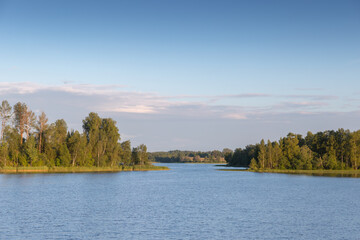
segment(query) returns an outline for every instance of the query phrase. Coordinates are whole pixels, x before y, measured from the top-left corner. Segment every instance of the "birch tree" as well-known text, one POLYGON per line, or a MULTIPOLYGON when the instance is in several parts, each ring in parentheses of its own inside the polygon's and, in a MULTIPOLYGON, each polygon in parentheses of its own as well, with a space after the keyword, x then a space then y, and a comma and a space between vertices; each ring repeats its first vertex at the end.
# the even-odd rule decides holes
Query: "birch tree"
POLYGON ((1 128, 1 133, 0 140, 2 141, 4 137, 4 131, 6 127, 7 122, 9 121, 12 115, 12 111, 11 113, 12 108, 8 102, 9 101, 3 100, 1 106, 0 105, 0 110, 1 128))

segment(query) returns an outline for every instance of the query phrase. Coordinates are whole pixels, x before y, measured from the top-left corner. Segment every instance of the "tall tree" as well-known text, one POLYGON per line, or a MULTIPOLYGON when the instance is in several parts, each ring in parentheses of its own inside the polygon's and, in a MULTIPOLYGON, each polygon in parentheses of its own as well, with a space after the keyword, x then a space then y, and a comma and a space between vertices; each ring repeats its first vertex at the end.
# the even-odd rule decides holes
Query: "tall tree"
POLYGON ((297 137, 298 136, 292 133, 289 133, 286 138, 284 138, 283 152, 285 157, 290 164, 291 164, 293 169, 299 169, 301 168, 301 164, 299 158, 300 151, 299 142, 297 137))
POLYGON ((274 157, 273 162, 273 168, 278 168, 279 166, 280 158, 281 160, 283 153, 282 155, 282 150, 278 142, 274 142, 273 153, 274 153, 273 156, 274 157))
POLYGON ((266 149, 264 139, 262 139, 259 145, 258 156, 258 160, 260 168, 265 168, 266 153, 266 149))
POLYGON ((135 146, 132 150, 132 155, 130 156, 132 156, 131 160, 132 158, 132 162, 134 165, 138 165, 140 162, 140 157, 139 150, 136 146, 136 149, 135 146))
POLYGON ((148 156, 147 149, 146 145, 142 144, 136 148, 139 150, 137 151, 139 154, 139 158, 140 162, 138 163, 141 165, 148 164, 148 156))
POLYGON ((350 137, 349 142, 349 150, 350 160, 351 164, 354 169, 358 169, 359 164, 360 160, 360 153, 359 149, 360 143, 360 129, 359 131, 353 132, 350 137))
POLYGON ((97 113, 91 112, 88 117, 87 116, 83 122, 83 129, 88 141, 89 146, 92 150, 93 155, 96 160, 98 167, 100 164, 100 160, 102 149, 104 143, 100 141, 100 129, 102 122, 101 118, 99 117, 97 113))
POLYGON ((26 160, 27 158, 27 162, 30 166, 34 166, 32 165, 37 162, 39 158, 37 150, 35 144, 35 138, 32 136, 31 136, 27 138, 27 140, 24 145, 25 154, 26 160))
POLYGON ((27 138, 29 137, 31 132, 32 128, 36 127, 36 118, 35 113, 30 110, 27 109, 25 115, 26 113, 25 120, 25 130, 27 138))
POLYGON ((78 158, 82 150, 81 141, 81 136, 79 132, 77 131, 72 131, 69 135, 67 142, 69 152, 71 156, 71 163, 74 168, 76 161, 78 158))
POLYGON ((345 130, 341 128, 336 132, 336 137, 335 135, 336 141, 336 146, 338 159, 342 160, 341 161, 340 168, 343 169, 345 164, 344 161, 345 156, 346 152, 346 146, 347 138, 348 138, 350 134, 348 130, 346 132, 345 130))
POLYGON ((4 137, 4 133, 7 122, 9 121, 12 115, 12 108, 8 102, 7 100, 3 100, 1 106, 0 105, 0 110, 1 128, 2 126, 0 140, 2 141, 4 137))
POLYGON ((47 125, 48 119, 43 111, 40 116, 38 118, 37 124, 37 128, 39 136, 39 139, 38 150, 40 154, 42 151, 42 145, 43 135, 44 131, 48 128, 48 123, 47 125))
POLYGON ((61 144, 65 143, 67 136, 67 128, 68 130, 67 124, 64 119, 58 119, 60 120, 56 120, 55 124, 53 126, 53 132, 52 141, 58 146, 63 145, 61 144))
POLYGON ((312 168, 312 164, 313 156, 312 152, 308 146, 307 145, 303 145, 300 149, 300 153, 299 158, 301 163, 302 169, 309 170, 313 169, 312 168))
POLYGON ((7 161, 9 157, 9 152, 8 147, 9 149, 9 144, 5 141, 0 144, 0 167, 3 166, 7 166, 7 161))
POLYGON ((116 121, 115 121, 110 118, 103 118, 102 121, 100 134, 101 138, 101 141, 104 142, 103 150, 102 155, 106 155, 106 159, 111 166, 113 166, 119 160, 118 157, 119 147, 118 143, 120 139, 120 136, 118 128, 116 126, 116 121))
POLYGON ((271 169, 272 167, 273 169, 273 148, 272 144, 269 139, 266 147, 266 151, 267 167, 271 169))
POLYGON ((131 143, 128 139, 127 141, 121 143, 122 151, 122 162, 126 165, 130 165, 132 161, 132 156, 131 143))
POLYGON ((21 103, 19 102, 14 105, 14 122, 15 127, 19 133, 21 138, 20 139, 20 143, 22 146, 23 140, 23 135, 25 130, 25 126, 27 114, 27 107, 25 103, 21 103))

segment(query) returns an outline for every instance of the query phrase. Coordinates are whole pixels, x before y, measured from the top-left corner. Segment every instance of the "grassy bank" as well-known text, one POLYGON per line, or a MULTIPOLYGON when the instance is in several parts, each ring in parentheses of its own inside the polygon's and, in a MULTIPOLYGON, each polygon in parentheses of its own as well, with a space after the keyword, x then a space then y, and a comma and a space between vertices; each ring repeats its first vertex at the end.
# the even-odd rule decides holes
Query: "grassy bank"
POLYGON ((8 167, 0 168, 0 173, 5 174, 30 173, 70 173, 103 172, 111 172, 134 171, 142 171, 165 170, 169 170, 169 168, 163 166, 145 165, 137 165, 133 166, 108 167, 49 167, 45 166, 39 167, 8 167))
POLYGON ((250 172, 267 173, 291 174, 298 174, 305 175, 318 176, 339 177, 352 177, 359 178, 360 176, 360 170, 355 170, 351 169, 345 170, 293 170, 287 169, 283 170, 279 169, 260 169, 256 170, 248 169, 223 169, 221 170, 230 171, 246 171, 250 172))

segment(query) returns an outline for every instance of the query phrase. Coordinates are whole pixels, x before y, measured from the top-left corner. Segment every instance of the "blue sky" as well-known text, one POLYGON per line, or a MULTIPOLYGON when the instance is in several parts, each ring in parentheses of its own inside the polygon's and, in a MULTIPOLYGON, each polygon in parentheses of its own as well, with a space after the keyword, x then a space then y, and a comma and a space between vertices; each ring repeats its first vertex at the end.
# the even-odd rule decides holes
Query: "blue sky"
POLYGON ((262 138, 274 140, 290 131, 305 134, 307 130, 316 131, 341 128, 358 129, 360 97, 360 1, 202 1, 198 0, 188 1, 10 1, 0 0, 0 92, 3 99, 8 99, 13 105, 18 101, 24 101, 35 111, 45 111, 52 121, 62 117, 68 122, 69 128, 81 129, 81 120, 91 111, 99 112, 101 116, 114 118, 118 123, 123 140, 129 139, 135 144, 145 143, 152 151, 176 149, 205 150, 240 147, 257 142, 262 138))

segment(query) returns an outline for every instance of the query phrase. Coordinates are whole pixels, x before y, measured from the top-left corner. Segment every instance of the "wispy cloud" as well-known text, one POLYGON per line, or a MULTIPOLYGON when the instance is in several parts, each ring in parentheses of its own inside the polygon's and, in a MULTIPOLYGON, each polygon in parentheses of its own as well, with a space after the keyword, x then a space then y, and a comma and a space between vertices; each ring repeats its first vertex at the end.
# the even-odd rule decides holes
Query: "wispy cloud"
POLYGON ((317 108, 325 106, 328 106, 329 104, 325 102, 317 102, 305 101, 302 101, 298 102, 284 102, 277 106, 278 107, 282 109, 282 110, 297 109, 301 108, 302 109, 317 108))
POLYGON ((321 88, 295 88, 295 90, 300 91, 322 91, 325 89, 321 88))
POLYGON ((337 96, 331 95, 317 95, 299 94, 292 94, 294 95, 288 94, 290 95, 279 95, 279 97, 288 98, 308 99, 317 100, 336 100, 340 97, 337 96))
POLYGON ((230 119, 243 120, 248 118, 243 114, 236 113, 234 114, 227 114, 222 117, 230 119))
POLYGON ((44 90, 53 91, 73 93, 77 94, 88 95, 97 94, 99 95, 116 93, 120 89, 126 87, 123 85, 105 85, 83 84, 72 84, 69 82, 64 83, 64 85, 45 85, 36 83, 28 82, 15 82, 17 83, 9 82, 2 82, 0 85, 0 93, 16 93, 21 94, 32 93, 44 90))
POLYGON ((5 97, 8 95, 16 95, 30 98, 42 98, 49 97, 53 103, 57 101, 56 106, 62 106, 65 108, 80 108, 88 111, 92 111, 114 113, 122 113, 138 115, 160 116, 190 118, 211 118, 244 120, 256 116, 257 118, 267 114, 294 112, 303 113, 307 113, 323 111, 333 107, 332 101, 339 98, 337 96, 327 95, 309 95, 305 94, 285 95, 275 95, 263 93, 247 93, 216 95, 186 95, 164 96, 157 93, 131 91, 123 85, 108 85, 76 84, 69 82, 62 85, 47 85, 27 82, 15 83, 4 82, 0 84, 0 94, 5 97), (256 101, 245 101, 241 99, 256 99, 256 101), (238 99, 238 101, 231 101, 231 99, 238 99))
POLYGON ((153 150, 159 150, 180 148, 185 149, 208 149, 210 141, 214 147, 239 147, 268 137, 274 139, 286 135, 288 131, 304 133, 309 130, 313 131, 340 128, 350 128, 358 126, 359 108, 356 100, 327 95, 317 95, 301 94, 293 95, 287 94, 281 95, 261 93, 245 93, 222 95, 184 95, 172 96, 162 95, 158 93, 133 91, 128 87, 121 85, 100 85, 67 83, 63 85, 48 85, 25 82, 19 83, 1 83, 0 84, 0 96, 13 104, 19 101, 27 103, 32 110, 45 111, 49 118, 50 123, 60 118, 64 118, 68 124, 69 129, 81 129, 81 122, 90 111, 98 112, 101 117, 111 117, 118 122, 118 126, 122 135, 123 140, 131 139, 134 144, 146 143, 153 150))

